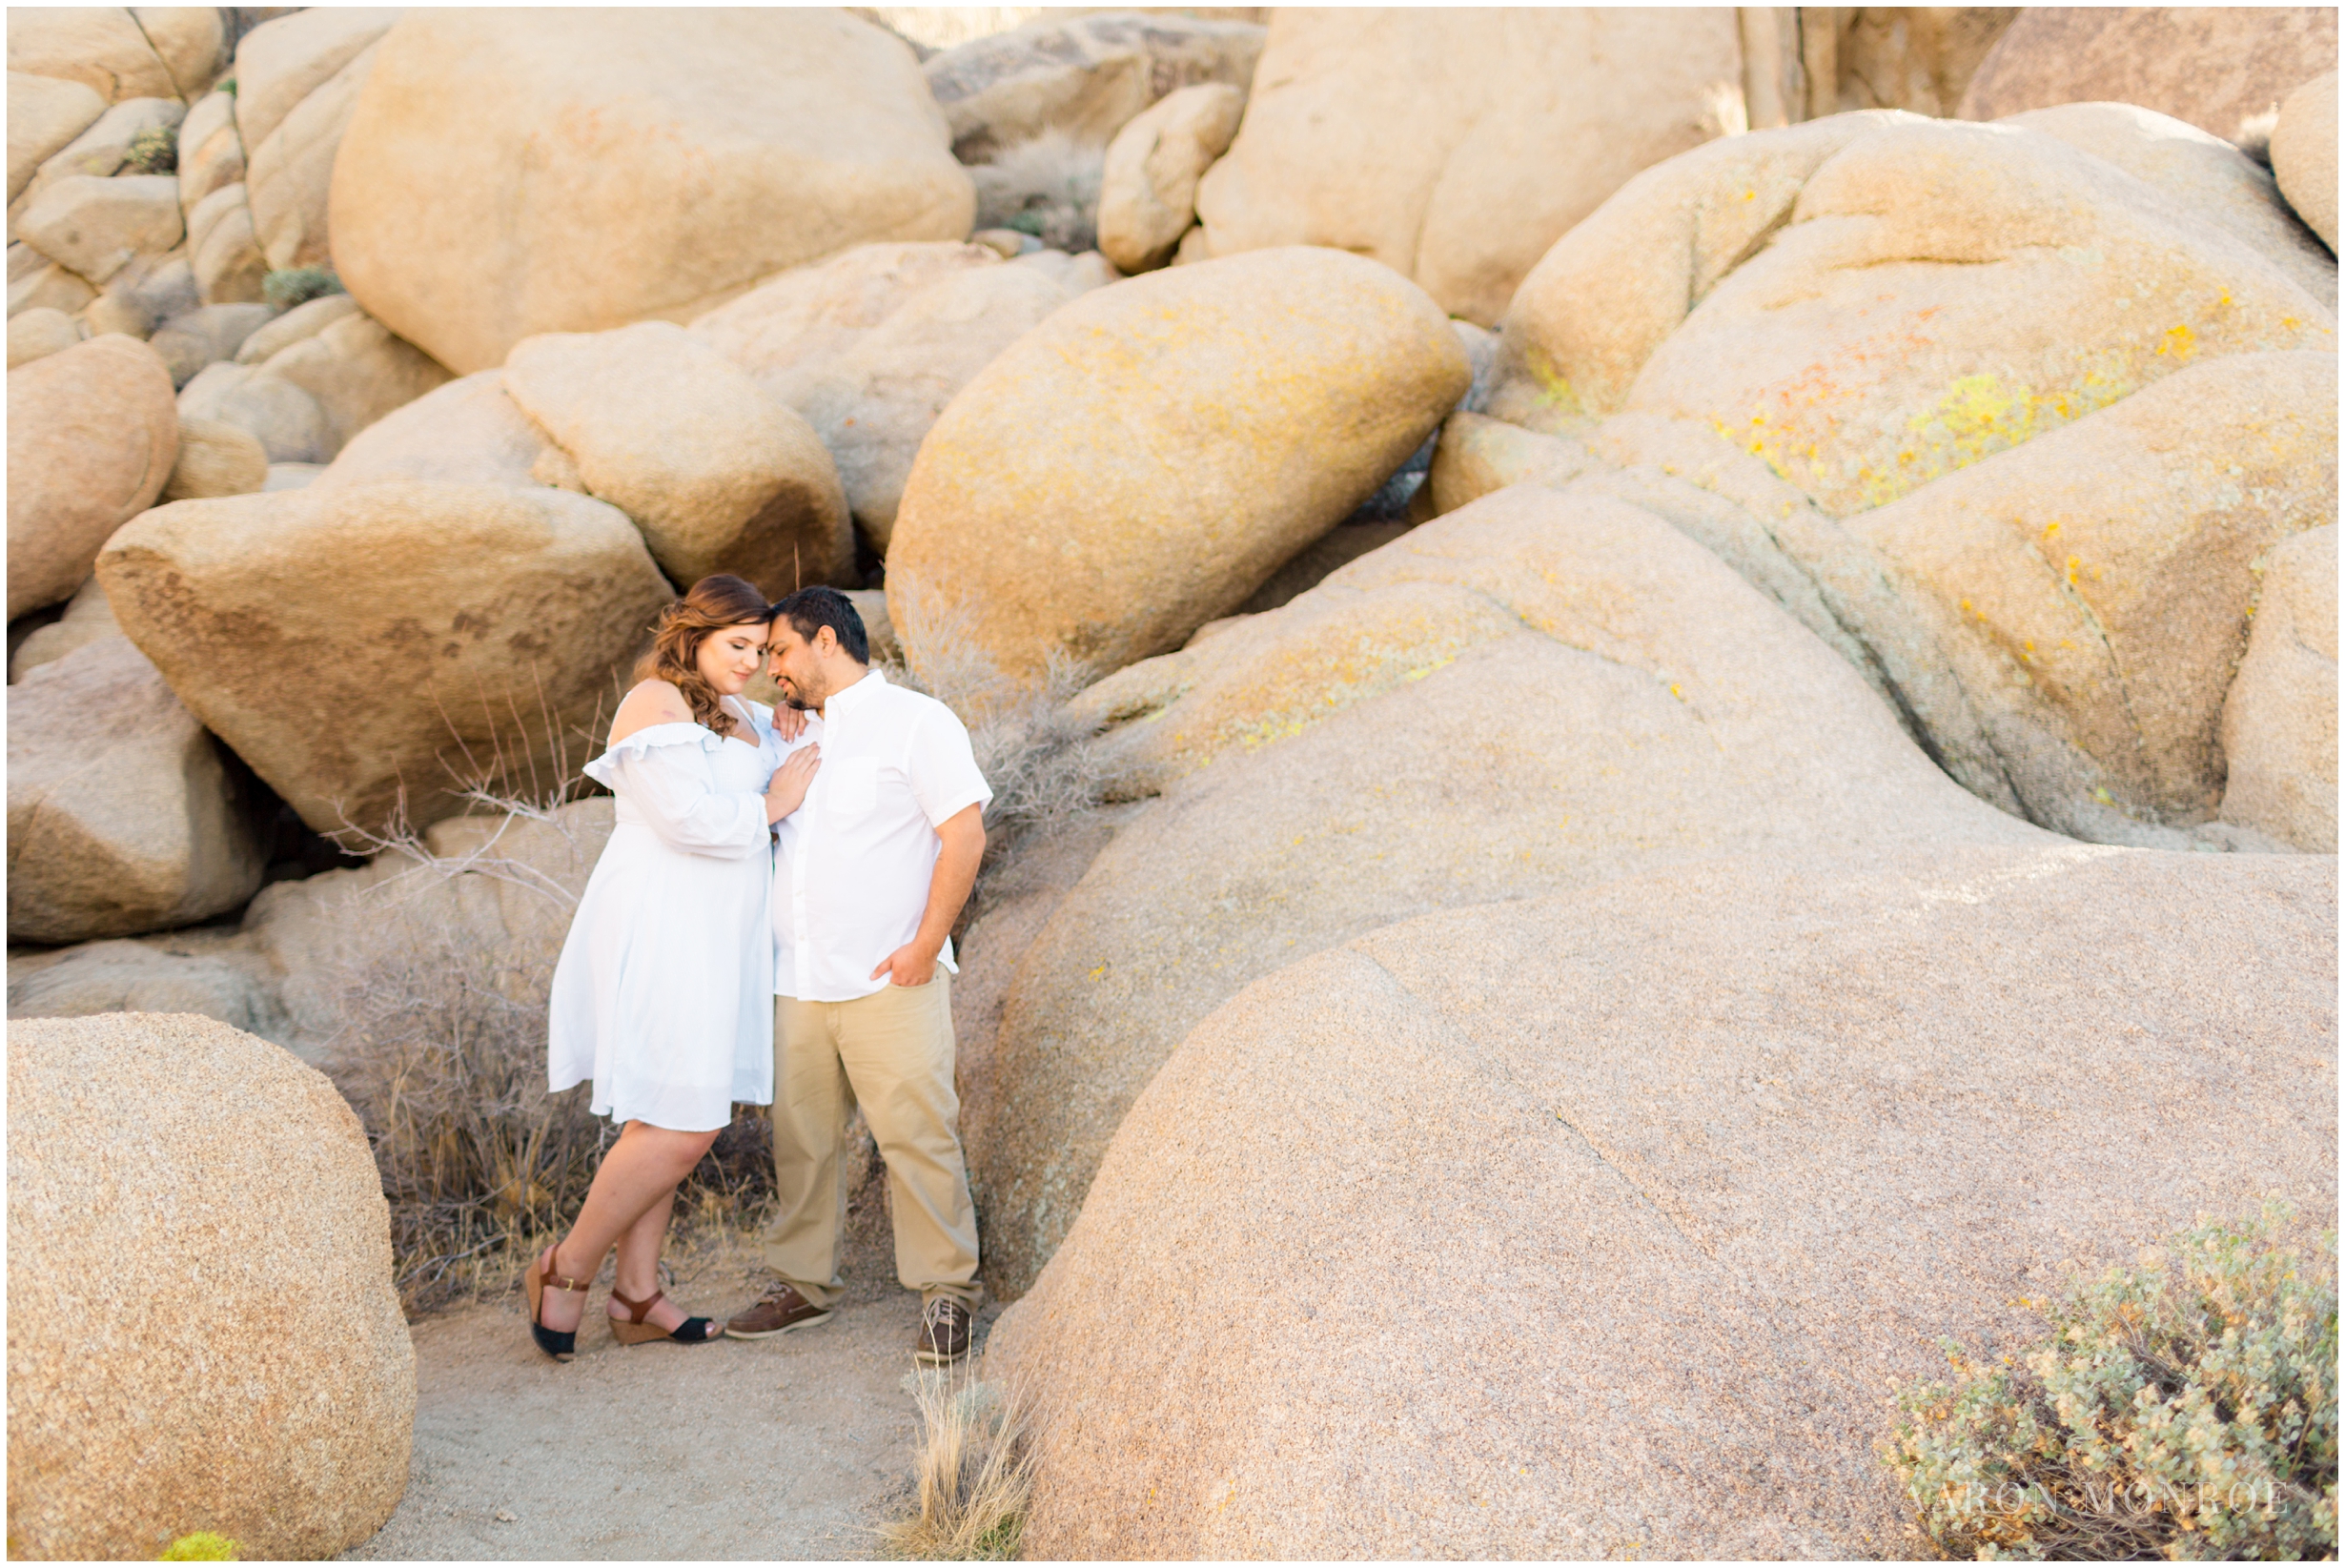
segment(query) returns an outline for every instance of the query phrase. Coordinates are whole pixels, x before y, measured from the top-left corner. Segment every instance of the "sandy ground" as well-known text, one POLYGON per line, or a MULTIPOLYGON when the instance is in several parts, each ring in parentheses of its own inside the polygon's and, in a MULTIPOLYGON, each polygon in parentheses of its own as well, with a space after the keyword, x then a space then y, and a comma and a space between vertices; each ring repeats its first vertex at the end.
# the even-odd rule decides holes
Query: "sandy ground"
MULTIPOLYGON (((578 1358, 565 1366, 547 1361, 531 1344, 520 1297, 440 1313, 415 1324, 418 1397, 410 1486, 394 1517, 349 1559, 852 1558, 885 1556, 874 1526, 910 1512, 916 1417, 911 1391, 919 1299, 849 1254, 853 1294, 831 1322, 767 1340, 622 1348, 602 1330, 608 1269, 589 1303, 578 1358)), ((672 1296, 688 1310, 722 1317, 750 1300, 754 1255, 744 1241, 727 1236, 674 1258, 672 1296)))

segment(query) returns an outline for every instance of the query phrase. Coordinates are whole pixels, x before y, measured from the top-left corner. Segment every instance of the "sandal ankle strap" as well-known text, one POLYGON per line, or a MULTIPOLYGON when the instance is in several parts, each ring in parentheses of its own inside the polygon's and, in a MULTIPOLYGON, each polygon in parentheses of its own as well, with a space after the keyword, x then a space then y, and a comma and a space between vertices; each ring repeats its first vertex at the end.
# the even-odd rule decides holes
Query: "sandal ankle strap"
POLYGON ((628 1309, 628 1321, 640 1325, 645 1321, 650 1311, 664 1298, 663 1291, 656 1290, 651 1297, 641 1301, 625 1296, 614 1287, 610 1293, 611 1300, 628 1309))
POLYGON ((576 1293, 585 1293, 591 1289, 591 1280, 581 1281, 556 1274, 553 1271, 559 1248, 550 1248, 539 1266, 541 1288, 556 1289, 576 1293))

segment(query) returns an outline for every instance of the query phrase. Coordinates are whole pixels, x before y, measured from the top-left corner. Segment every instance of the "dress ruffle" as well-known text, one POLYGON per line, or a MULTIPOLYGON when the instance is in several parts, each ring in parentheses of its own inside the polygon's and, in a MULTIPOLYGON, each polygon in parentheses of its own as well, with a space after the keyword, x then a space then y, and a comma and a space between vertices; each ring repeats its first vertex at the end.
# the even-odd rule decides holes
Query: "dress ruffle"
POLYGON ((582 773, 607 788, 617 788, 615 776, 619 762, 628 757, 641 757, 655 748, 672 745, 697 744, 703 751, 717 752, 725 743, 724 738, 697 723, 678 722, 646 726, 609 745, 605 752, 584 765, 582 773))

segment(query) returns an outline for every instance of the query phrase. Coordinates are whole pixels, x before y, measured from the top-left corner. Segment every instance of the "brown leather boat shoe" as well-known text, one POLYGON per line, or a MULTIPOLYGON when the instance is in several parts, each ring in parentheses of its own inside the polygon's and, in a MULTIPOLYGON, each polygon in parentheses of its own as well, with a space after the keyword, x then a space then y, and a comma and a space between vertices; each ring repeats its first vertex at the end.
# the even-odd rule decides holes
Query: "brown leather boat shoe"
POLYGON ((747 1339, 766 1337, 826 1322, 834 1315, 830 1310, 811 1304, 796 1288, 776 1278, 754 1304, 726 1321, 725 1332, 730 1336, 747 1339))
POLYGON ((949 1365, 966 1355, 969 1350, 973 1315, 966 1305, 952 1297, 939 1296, 924 1304, 920 1329, 916 1337, 914 1353, 917 1362, 929 1365, 949 1365))

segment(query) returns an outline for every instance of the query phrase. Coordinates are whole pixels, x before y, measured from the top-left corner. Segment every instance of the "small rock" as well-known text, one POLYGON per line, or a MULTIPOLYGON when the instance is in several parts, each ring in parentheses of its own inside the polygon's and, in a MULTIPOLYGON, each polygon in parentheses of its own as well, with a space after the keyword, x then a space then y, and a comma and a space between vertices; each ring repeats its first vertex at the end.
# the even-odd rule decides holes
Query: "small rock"
POLYGON ((248 337, 234 356, 238 363, 258 364, 298 342, 313 336, 346 317, 361 313, 357 302, 345 293, 334 293, 304 302, 273 320, 248 337))
POLYGON ((130 175, 115 177, 71 175, 52 182, 17 218, 16 234, 29 244, 92 283, 102 284, 140 255, 160 255, 179 244, 185 234, 173 175, 130 175))
POLYGON ((60 619, 32 631, 17 648, 9 664, 8 680, 12 685, 32 669, 102 638, 120 635, 120 627, 114 620, 102 586, 93 576, 70 599, 60 619))
MULTIPOLYGON (((71 315, 82 312, 98 294, 89 282, 59 264, 49 263, 10 280, 8 292, 8 311, 10 317, 28 309, 51 308, 71 315)), ((36 255, 25 247, 28 255, 36 255)))
POLYGON ((208 305, 166 321, 148 340, 172 371, 174 387, 181 388, 207 365, 234 358, 242 344, 278 313, 267 304, 243 303, 208 305))
POLYGON ((59 179, 73 175, 112 176, 123 172, 136 139, 152 131, 173 131, 186 115, 186 106, 171 98, 136 98, 116 103, 72 141, 43 163, 24 192, 27 200, 35 201, 59 179))
MULTIPOLYGON (((364 37, 370 41, 270 126, 262 102, 244 107, 239 78, 239 107, 249 158, 247 180, 256 237, 273 270, 329 264, 328 206, 335 158, 375 56, 375 42, 398 16, 397 10, 313 8, 266 26, 296 25, 331 32, 334 50, 306 63, 320 67, 364 37)), ((263 93, 278 84, 263 79, 263 93)))
POLYGON ((1102 149, 1124 125, 1170 91, 1206 81, 1242 88, 1252 79, 1266 32, 1255 24, 1124 11, 1043 19, 941 51, 923 65, 931 91, 950 124, 955 154, 967 163, 991 163, 1015 147, 1056 131, 1093 150, 1102 149))
POLYGON ((351 311, 272 356, 259 366, 262 373, 308 392, 326 417, 331 443, 324 456, 329 460, 350 438, 387 414, 452 379, 451 372, 363 313, 351 311))
MULTIPOLYGON (((503 371, 491 369, 445 384, 390 413, 356 437, 317 477, 327 487, 346 487, 406 479, 521 485, 550 481, 538 475, 538 464, 560 450, 551 446, 543 430, 518 407, 505 389, 503 371)), ((586 492, 582 481, 559 487, 586 492)))
POLYGON ((99 549, 121 523, 153 504, 175 461, 177 419, 171 401, 168 371, 150 348, 128 337, 106 335, 67 348, 9 372, 8 466, 8 618, 68 599, 87 579, 99 549))
POLYGON ((9 181, 8 199, 13 205, 47 160, 64 149, 106 112, 106 99, 82 83, 10 70, 7 84, 9 181))
POLYGON ((1042 242, 1034 236, 1008 229, 982 229, 971 234, 970 243, 990 249, 1006 260, 1042 248, 1042 242))
POLYGON ((269 474, 268 455, 258 439, 241 427, 221 420, 181 419, 179 454, 172 475, 159 499, 166 503, 182 499, 236 495, 264 490, 269 474))
POLYGON ((2298 88, 2282 105, 2270 146, 2274 170, 2280 187, 2296 213, 2335 255, 2336 247, 2338 78, 2334 71, 2298 88))
POLYGON ((2220 812, 2224 821, 2264 832, 2310 854, 2335 854, 2337 843, 2337 528, 2331 523, 2295 536, 2271 552, 2262 573, 2260 595, 2246 653, 2224 704, 2220 732, 2229 770, 2220 812))
MULTIPOLYGON (((138 20, 124 7, 15 8, 9 18, 8 55, 10 73, 25 72, 81 83, 109 104, 127 98, 181 96, 183 92, 138 20)), ((218 37, 217 12, 211 12, 214 53, 218 37)), ((170 17, 177 10, 153 9, 147 15, 170 17)))
POLYGON ((196 101, 180 126, 177 171, 182 207, 191 213, 217 189, 245 179, 246 154, 235 126, 236 94, 216 91, 196 101))
POLYGON ((259 440, 271 462, 322 463, 331 459, 338 445, 324 411, 307 391, 257 367, 214 362, 196 375, 178 395, 178 409, 181 418, 215 420, 242 427, 259 440))
POLYGON ((9 929, 11 940, 61 943, 127 935, 193 923, 240 906, 257 890, 265 867, 252 791, 225 763, 215 743, 138 650, 119 636, 100 639, 30 671, 10 691, 9 706, 9 929))
POLYGON ((10 961, 8 990, 9 1017, 77 1017, 124 1012, 194 1014, 208 1017, 280 1045, 291 1042, 289 1020, 272 987, 266 961, 247 951, 192 954, 169 951, 152 943, 114 939, 10 961))
POLYGON ((224 63, 220 54, 226 43, 224 10, 214 7, 135 7, 132 13, 146 40, 162 62, 175 96, 190 103, 218 74, 224 63))
POLYGON ((36 308, 10 316, 8 324, 8 368, 11 370, 31 361, 67 349, 81 341, 81 334, 71 316, 55 309, 36 308))
POLYGON ((1245 105, 1245 93, 1226 84, 1202 84, 1171 93, 1121 129, 1109 146, 1100 197, 1098 224, 1100 251, 1128 275, 1164 266, 1194 220, 1197 181, 1226 150, 1236 132, 1245 105))
POLYGON ((239 180, 211 192, 188 215, 190 255, 202 300, 211 303, 260 301, 268 267, 255 238, 246 185, 239 180))

